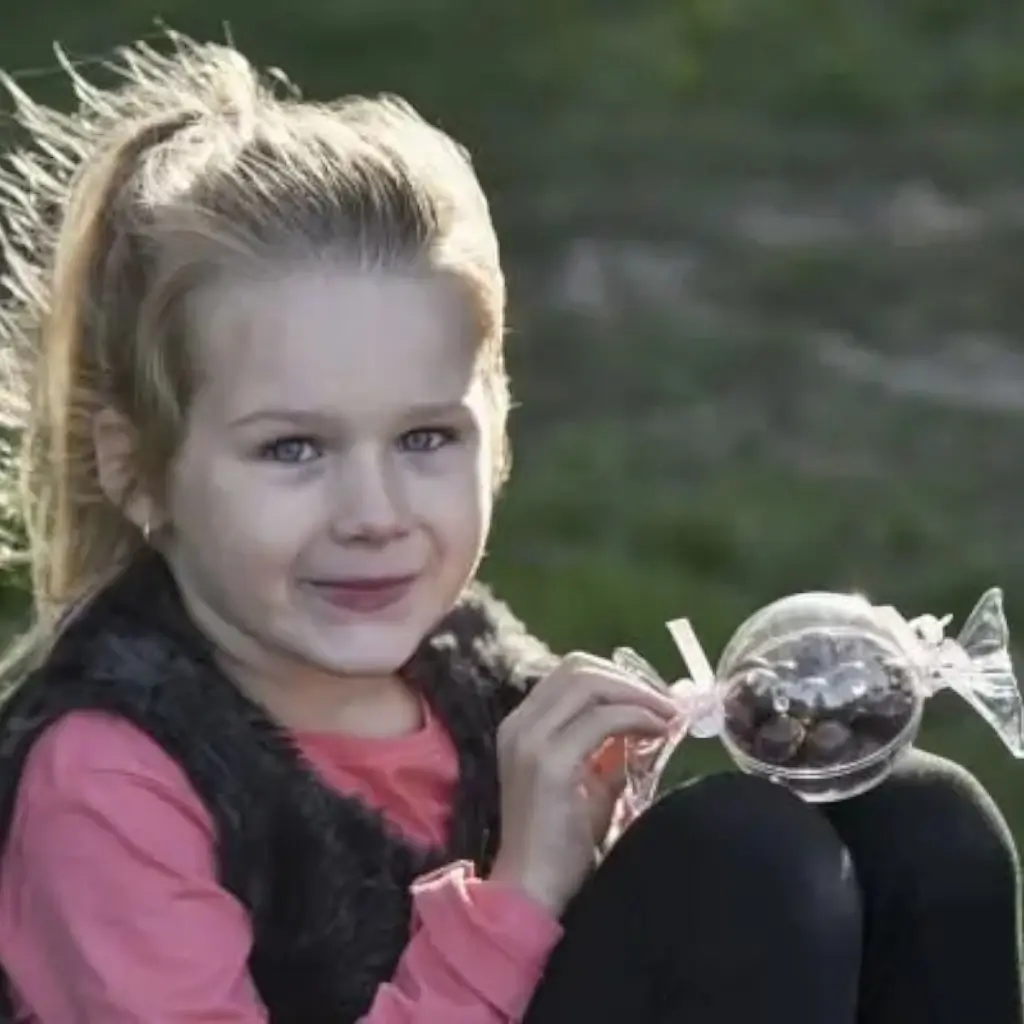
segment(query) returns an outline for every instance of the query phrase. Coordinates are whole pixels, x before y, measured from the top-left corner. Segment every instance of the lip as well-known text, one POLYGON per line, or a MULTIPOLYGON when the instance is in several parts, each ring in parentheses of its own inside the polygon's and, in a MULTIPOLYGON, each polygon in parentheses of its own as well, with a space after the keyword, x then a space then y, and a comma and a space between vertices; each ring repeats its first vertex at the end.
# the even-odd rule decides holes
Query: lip
POLYGON ((310 581, 308 585, 320 598, 333 607, 346 611, 367 614, 383 611, 398 603, 405 597, 417 579, 415 575, 382 577, 353 577, 338 579, 310 581))

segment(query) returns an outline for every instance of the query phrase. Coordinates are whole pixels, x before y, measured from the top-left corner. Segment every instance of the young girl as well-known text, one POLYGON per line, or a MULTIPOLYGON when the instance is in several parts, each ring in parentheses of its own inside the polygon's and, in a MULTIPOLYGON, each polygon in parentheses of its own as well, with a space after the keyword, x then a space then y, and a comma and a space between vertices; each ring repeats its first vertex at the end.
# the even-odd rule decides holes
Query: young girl
POLYGON ((180 40, 169 57, 138 46, 121 55, 122 88, 103 92, 74 75, 80 109, 64 118, 12 90, 29 140, 0 177, 7 267, 4 350, 24 357, 24 444, 24 487, 38 625, 7 666, 14 688, 0 719, 0 960, 7 1017, 41 1024, 215 1022, 294 1024, 555 1024, 635 1021, 689 1024, 1020 1023, 1017 867, 1012 844, 992 804, 964 771, 918 754, 877 791, 821 813, 777 787, 733 774, 703 779, 659 800, 599 859, 622 783, 616 738, 665 732, 674 707, 595 656, 555 658, 474 580, 506 462, 502 271, 486 202, 463 151, 398 99, 312 104, 268 90, 237 51, 180 40))

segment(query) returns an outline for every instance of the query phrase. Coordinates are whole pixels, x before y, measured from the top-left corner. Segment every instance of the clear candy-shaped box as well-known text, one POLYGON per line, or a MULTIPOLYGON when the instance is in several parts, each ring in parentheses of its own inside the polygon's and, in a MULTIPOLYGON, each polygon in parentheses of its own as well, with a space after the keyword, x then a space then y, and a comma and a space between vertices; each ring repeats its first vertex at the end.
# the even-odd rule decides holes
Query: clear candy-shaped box
POLYGON ((1015 757, 1024 757, 1024 707, 1011 664, 1001 590, 993 589, 982 596, 955 640, 944 634, 949 620, 926 616, 908 620, 890 606, 877 606, 861 595, 821 592, 790 595, 761 608, 736 630, 713 669, 687 619, 667 624, 689 670, 689 676, 670 687, 632 650, 619 648, 613 660, 650 685, 669 691, 680 706, 680 726, 667 742, 630 744, 627 755, 627 800, 635 814, 653 799, 668 758, 686 735, 720 739, 738 769, 782 783, 808 801, 821 802, 852 798, 880 783, 917 736, 927 700, 943 688, 955 691, 986 719, 1015 757))

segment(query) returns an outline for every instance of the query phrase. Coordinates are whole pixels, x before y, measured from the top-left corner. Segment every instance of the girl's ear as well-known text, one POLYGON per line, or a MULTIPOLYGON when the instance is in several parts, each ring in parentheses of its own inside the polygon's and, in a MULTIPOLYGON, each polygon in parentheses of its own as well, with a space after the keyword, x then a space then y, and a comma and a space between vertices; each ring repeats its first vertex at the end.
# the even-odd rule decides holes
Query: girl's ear
POLYGON ((142 531, 147 532, 157 526, 158 510, 152 496, 142 487, 136 470, 137 434, 127 419, 117 411, 107 408, 94 415, 92 426, 93 441, 99 485, 105 497, 142 531))

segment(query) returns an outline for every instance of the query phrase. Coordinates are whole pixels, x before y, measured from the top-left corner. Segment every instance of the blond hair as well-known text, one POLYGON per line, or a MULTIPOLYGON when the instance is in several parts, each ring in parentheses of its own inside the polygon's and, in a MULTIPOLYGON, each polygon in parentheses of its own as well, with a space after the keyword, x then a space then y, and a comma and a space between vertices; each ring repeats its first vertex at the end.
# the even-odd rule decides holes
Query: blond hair
POLYGON ((197 43, 175 33, 167 55, 143 43, 121 50, 109 66, 121 79, 117 88, 99 89, 63 60, 79 104, 74 114, 63 114, 34 102, 8 77, 3 78, 28 141, 8 155, 0 168, 0 346, 6 361, 5 425, 20 438, 18 488, 36 615, 43 632, 126 562, 141 542, 139 532, 100 491, 91 428, 97 411, 111 407, 125 416, 139 436, 137 478, 157 487, 178 444, 192 380, 188 357, 185 304, 198 287, 234 260, 260 265, 337 256, 375 266, 397 261, 426 261, 469 287, 480 322, 482 364, 503 422, 508 403, 502 355, 504 284, 488 205, 464 150, 400 99, 351 97, 331 104, 304 102, 285 80, 261 75, 233 47, 197 43))

